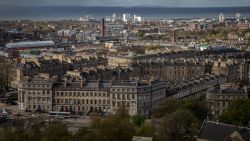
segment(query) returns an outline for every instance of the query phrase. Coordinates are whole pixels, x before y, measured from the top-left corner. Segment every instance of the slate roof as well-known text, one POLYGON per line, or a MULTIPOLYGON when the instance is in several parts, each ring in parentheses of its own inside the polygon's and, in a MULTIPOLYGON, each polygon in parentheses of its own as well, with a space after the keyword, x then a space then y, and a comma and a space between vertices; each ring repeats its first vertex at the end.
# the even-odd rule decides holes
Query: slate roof
POLYGON ((211 121, 204 121, 199 134, 198 137, 199 139, 203 139, 211 141, 226 141, 230 136, 231 135, 236 131, 240 134, 245 141, 250 141, 250 128, 237 126, 228 124, 219 123, 211 121))

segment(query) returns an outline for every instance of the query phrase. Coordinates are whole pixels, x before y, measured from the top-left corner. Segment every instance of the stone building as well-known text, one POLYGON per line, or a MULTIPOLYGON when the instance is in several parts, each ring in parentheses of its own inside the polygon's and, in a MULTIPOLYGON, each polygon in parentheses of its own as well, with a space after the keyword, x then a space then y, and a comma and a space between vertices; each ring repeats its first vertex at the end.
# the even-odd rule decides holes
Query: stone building
POLYGON ((215 74, 223 74, 227 76, 228 77, 228 81, 229 83, 233 83, 238 81, 240 77, 239 74, 239 70, 240 68, 238 63, 233 60, 227 59, 228 60, 224 60, 218 59, 218 60, 214 62, 214 64, 212 68, 212 73, 215 74))
POLYGON ((221 115, 224 111, 228 109, 229 105, 232 100, 241 99, 246 99, 248 98, 247 89, 245 88, 241 88, 235 85, 231 84, 225 84, 218 88, 214 88, 210 90, 207 91, 206 96, 206 100, 207 102, 212 116, 217 116, 221 115))
POLYGON ((53 81, 48 79, 40 78, 35 78, 31 79, 25 80, 20 83, 19 82, 18 91, 18 106, 20 110, 37 111, 51 111, 52 109, 53 88, 53 81))
POLYGON ((220 85, 221 84, 225 84, 227 81, 227 77, 224 75, 207 75, 207 76, 196 79, 191 80, 187 81, 180 82, 173 85, 169 85, 171 86, 167 88, 167 98, 172 99, 176 99, 191 98, 189 97, 195 98, 199 98, 206 95, 206 90, 208 90, 210 88, 216 87, 220 85))
POLYGON ((185 60, 187 59, 182 59, 175 60, 171 59, 160 59, 158 60, 142 62, 141 62, 133 64, 133 71, 134 71, 140 72, 141 77, 148 77, 152 79, 155 79, 173 82, 180 81, 190 80, 196 78, 202 77, 205 76, 205 62, 192 59, 185 60))
POLYGON ((111 85, 111 83, 107 81, 93 80, 89 81, 83 80, 73 81, 75 80, 65 80, 61 82, 55 82, 54 84, 53 93, 54 91, 53 104, 54 102, 53 109, 55 111, 63 111, 80 112, 84 113, 95 112, 105 112, 109 113, 110 111, 110 98, 109 89, 111 85))
POLYGON ((80 80, 72 79, 72 78, 59 81, 58 79, 54 81, 41 78, 32 78, 34 79, 26 80, 20 82, 18 91, 19 93, 18 101, 19 109, 22 110, 35 111, 40 110, 48 112, 49 111, 67 111, 80 113, 87 114, 91 112, 98 112, 104 114, 114 114, 120 106, 125 106, 128 111, 130 115, 134 115, 139 114, 148 117, 152 114, 151 113, 152 107, 161 104, 164 100, 166 96, 166 84, 161 81, 153 81, 131 80, 124 81, 118 80, 109 81, 105 80, 85 80, 87 79, 80 80))
POLYGON ((168 81, 175 81, 188 80, 201 77, 205 75, 205 65, 195 60, 188 60, 190 61, 184 60, 166 60, 168 61, 158 62, 150 62, 149 72, 149 76, 151 76, 155 79, 160 79, 160 80, 164 79, 168 81))
POLYGON ((158 105, 162 104, 166 98, 166 85, 164 82, 155 80, 156 81, 132 81, 128 80, 130 81, 119 81, 115 83, 111 86, 110 92, 112 99, 112 108, 114 113, 118 107, 122 104, 125 103, 129 109, 129 111, 131 115, 138 114, 147 116, 147 117, 151 115, 152 109, 158 105))

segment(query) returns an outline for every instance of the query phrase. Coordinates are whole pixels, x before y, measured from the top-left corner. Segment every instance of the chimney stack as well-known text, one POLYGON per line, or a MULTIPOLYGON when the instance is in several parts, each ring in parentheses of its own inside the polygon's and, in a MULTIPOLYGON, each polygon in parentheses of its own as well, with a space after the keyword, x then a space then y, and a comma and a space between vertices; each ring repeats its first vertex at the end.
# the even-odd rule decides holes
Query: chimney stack
POLYGON ((105 37, 105 19, 103 18, 101 22, 101 37, 105 37))

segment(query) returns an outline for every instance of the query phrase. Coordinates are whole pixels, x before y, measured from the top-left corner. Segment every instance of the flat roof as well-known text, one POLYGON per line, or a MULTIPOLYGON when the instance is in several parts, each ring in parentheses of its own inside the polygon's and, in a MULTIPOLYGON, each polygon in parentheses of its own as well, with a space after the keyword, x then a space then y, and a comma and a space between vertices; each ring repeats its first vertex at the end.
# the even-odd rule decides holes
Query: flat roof
POLYGON ((8 43, 6 44, 6 48, 24 48, 39 47, 44 47, 55 46, 55 43, 52 41, 29 41, 27 42, 20 42, 8 43))

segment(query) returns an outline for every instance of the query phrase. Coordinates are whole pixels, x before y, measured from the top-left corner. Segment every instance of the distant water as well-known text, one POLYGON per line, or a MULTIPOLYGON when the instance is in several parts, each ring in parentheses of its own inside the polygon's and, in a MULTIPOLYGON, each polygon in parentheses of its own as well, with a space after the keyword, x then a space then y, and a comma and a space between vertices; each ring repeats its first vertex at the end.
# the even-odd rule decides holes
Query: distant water
POLYGON ((90 15, 98 19, 103 18, 107 16, 111 16, 115 12, 117 16, 121 17, 123 13, 127 13, 140 15, 147 19, 181 19, 198 17, 201 18, 218 18, 219 13, 223 13, 227 17, 235 17, 235 13, 241 13, 242 16, 250 19, 250 7, 232 7, 224 8, 220 7, 214 8, 165 8, 133 7, 129 8, 119 7, 84 7, 64 6, 58 7, 60 6, 42 7, 18 7, 0 6, 0 20, 12 20, 19 19, 42 20, 58 20, 73 19, 77 20, 81 17, 88 15, 90 15))

